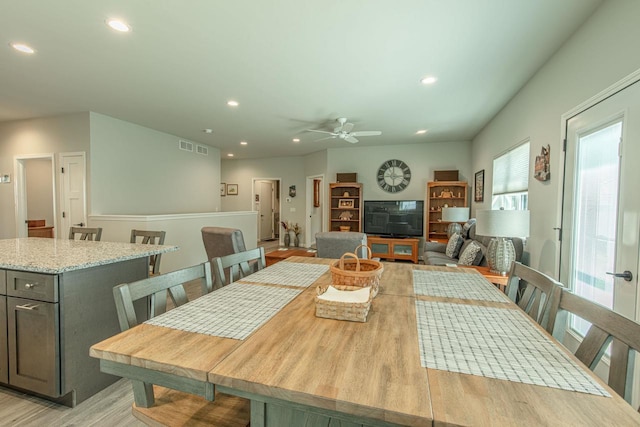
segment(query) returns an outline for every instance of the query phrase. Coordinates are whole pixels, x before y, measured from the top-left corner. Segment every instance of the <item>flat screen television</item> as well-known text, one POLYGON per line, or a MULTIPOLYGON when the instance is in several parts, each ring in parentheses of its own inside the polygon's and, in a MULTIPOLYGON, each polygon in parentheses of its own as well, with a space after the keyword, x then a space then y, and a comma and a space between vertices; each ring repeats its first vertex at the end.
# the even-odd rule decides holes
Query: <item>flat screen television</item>
POLYGON ((423 236, 424 216, 424 200, 389 200, 387 201, 364 201, 364 232, 368 234, 393 237, 418 237, 423 236))

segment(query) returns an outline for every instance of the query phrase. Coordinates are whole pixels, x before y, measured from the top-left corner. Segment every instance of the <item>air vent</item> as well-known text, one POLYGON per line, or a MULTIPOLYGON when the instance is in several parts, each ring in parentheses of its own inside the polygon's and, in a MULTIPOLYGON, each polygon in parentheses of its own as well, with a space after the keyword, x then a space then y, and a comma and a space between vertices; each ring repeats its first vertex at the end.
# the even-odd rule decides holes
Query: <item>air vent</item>
POLYGON ((179 140, 179 149, 182 150, 186 151, 193 152, 193 143, 183 140, 179 140))
POLYGON ((196 145, 196 150, 198 154, 207 155, 208 155, 208 147, 200 145, 196 145))

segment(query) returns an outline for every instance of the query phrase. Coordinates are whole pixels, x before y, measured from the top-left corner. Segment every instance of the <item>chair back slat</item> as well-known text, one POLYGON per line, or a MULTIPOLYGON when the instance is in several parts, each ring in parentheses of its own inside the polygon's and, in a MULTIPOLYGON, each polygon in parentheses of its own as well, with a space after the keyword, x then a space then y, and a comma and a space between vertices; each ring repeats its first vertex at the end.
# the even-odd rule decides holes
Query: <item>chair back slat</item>
POLYGON ((120 326, 123 331, 137 325, 138 321, 134 307, 134 302, 143 298, 152 297, 150 318, 166 312, 166 295, 169 294, 175 306, 180 306, 188 301, 183 284, 196 280, 201 280, 201 286, 204 294, 212 285, 212 280, 210 262, 205 263, 161 275, 155 276, 135 282, 118 285, 113 290, 120 326))
POLYGON ((561 342, 568 325, 566 316, 570 313, 592 324, 574 355, 593 371, 597 367, 611 342, 611 353, 609 359, 609 375, 608 384, 617 393, 628 401, 632 398, 630 391, 632 384, 630 377, 633 370, 629 368, 634 358, 630 356, 640 351, 640 324, 633 321, 607 308, 573 293, 566 289, 562 289, 557 310, 556 316, 551 317, 546 330, 561 342))
POLYGON ((83 227, 75 227, 71 226, 69 232, 69 239, 74 240, 78 236, 78 240, 100 241, 101 239, 102 228, 100 227, 91 228, 83 227))
MULTIPOLYGON (((131 229, 130 243, 150 244, 155 245, 157 240, 157 245, 163 245, 165 240, 166 232, 164 231, 159 231, 143 230, 131 229), (142 238, 140 242, 138 242, 138 238, 142 238)), ((160 274, 160 268, 161 254, 156 254, 149 257, 150 272, 152 275, 156 275, 160 274)))
POLYGON ((557 308, 553 307, 558 304, 561 290, 564 286, 554 279, 530 267, 524 265, 518 262, 513 262, 510 272, 506 291, 509 297, 533 319, 539 324, 544 325, 549 321, 550 313, 557 313, 557 308), (519 298, 518 291, 524 285, 524 290, 519 298))
POLYGON ((263 269, 266 265, 265 255, 263 246, 251 250, 219 257, 213 258, 212 262, 213 266, 216 286, 219 287, 224 286, 249 275, 254 272, 263 269), (225 269, 229 269, 229 278, 225 274, 225 269))

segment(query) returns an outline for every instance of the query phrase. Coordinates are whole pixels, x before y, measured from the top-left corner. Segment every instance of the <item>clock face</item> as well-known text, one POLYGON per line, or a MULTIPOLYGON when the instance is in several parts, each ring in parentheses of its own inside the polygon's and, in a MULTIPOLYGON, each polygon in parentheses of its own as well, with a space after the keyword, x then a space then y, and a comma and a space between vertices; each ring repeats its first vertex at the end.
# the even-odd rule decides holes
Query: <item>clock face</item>
POLYGON ((392 193, 396 193, 405 189, 409 184, 411 177, 411 172, 409 167, 403 161, 395 159, 387 161, 380 166, 377 175, 377 181, 380 187, 385 191, 392 193))

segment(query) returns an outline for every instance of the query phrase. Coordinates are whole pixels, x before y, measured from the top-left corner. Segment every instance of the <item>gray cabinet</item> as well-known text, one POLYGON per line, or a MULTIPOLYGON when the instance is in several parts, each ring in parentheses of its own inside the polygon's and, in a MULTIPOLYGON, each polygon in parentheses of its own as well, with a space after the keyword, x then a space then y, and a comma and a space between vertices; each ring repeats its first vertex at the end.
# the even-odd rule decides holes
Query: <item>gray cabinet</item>
POLYGON ((74 406, 115 381, 117 377, 100 372, 98 360, 89 356, 90 346, 120 332, 112 291, 115 285, 144 278, 148 276, 148 258, 138 258, 124 261, 52 274, 0 269, 0 355, 0 383, 49 397, 69 406, 74 406))
POLYGON ((9 384, 24 389, 30 390, 47 396, 60 397, 59 350, 59 304, 14 297, 7 297, 8 350, 9 368, 9 384))

